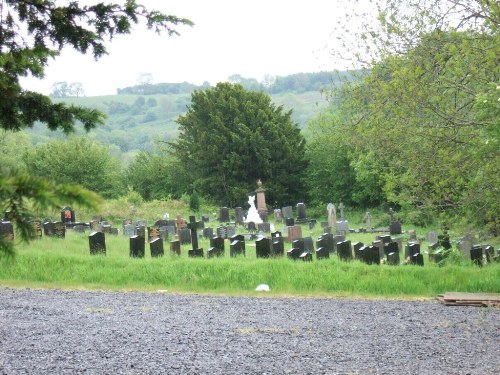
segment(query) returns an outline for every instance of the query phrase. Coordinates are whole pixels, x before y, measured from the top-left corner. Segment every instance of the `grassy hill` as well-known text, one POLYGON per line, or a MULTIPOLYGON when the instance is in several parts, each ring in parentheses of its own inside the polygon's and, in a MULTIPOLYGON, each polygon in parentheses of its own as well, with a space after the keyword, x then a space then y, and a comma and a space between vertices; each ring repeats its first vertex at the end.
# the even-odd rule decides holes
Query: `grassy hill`
MULTIPOLYGON (((178 133, 176 119, 185 112, 191 100, 190 94, 186 93, 179 94, 129 95, 119 95, 84 97, 73 97, 55 100, 77 105, 95 108, 107 114, 105 125, 93 130, 88 136, 111 146, 112 153, 126 161, 142 150, 153 150, 155 140, 167 141, 176 137, 178 133)), ((309 91, 298 93, 288 91, 270 95, 275 105, 283 105, 286 110, 292 110, 292 118, 302 129, 308 121, 327 106, 327 102, 319 91, 309 91)), ((61 133, 50 132, 45 126, 38 125, 28 132, 35 135, 32 140, 35 144, 45 142, 49 139, 65 136, 61 133)))

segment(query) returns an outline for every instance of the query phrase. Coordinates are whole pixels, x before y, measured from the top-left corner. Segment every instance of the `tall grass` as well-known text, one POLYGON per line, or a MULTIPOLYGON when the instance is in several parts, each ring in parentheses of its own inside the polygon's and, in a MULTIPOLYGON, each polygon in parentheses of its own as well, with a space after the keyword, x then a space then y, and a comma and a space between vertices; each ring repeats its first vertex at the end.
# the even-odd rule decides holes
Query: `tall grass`
MULTIPOLYGON (((338 260, 334 255, 331 259, 310 262, 294 261, 284 258, 256 259, 253 242, 247 242, 246 257, 229 258, 229 243, 226 243, 226 257, 210 259, 193 259, 187 257, 188 245, 183 245, 181 257, 169 254, 169 243, 165 241, 165 257, 151 258, 146 244, 146 257, 142 259, 129 258, 129 239, 123 236, 106 236, 107 256, 89 256, 88 235, 68 232, 66 239, 43 238, 28 244, 19 244, 15 259, 4 259, 0 261, 0 285, 9 286, 127 290, 168 290, 174 292, 218 293, 229 294, 253 294, 257 284, 266 283, 271 287, 271 294, 286 295, 416 297, 430 297, 449 291, 478 292, 500 292, 500 264, 490 264, 480 268, 468 263, 439 267, 427 261, 424 267, 411 266, 366 265, 357 261, 345 262, 338 260)), ((208 241, 202 240, 201 246, 208 250, 208 241)), ((351 238, 354 243, 359 239, 351 238)))

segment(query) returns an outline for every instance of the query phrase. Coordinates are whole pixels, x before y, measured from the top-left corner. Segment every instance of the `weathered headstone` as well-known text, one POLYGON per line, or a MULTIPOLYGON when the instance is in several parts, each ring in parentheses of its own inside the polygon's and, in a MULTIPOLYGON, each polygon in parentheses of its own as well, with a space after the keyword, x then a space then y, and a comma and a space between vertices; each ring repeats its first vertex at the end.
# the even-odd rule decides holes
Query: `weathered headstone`
POLYGON ((75 217, 75 213, 74 211, 71 207, 67 206, 61 210, 61 222, 65 224, 70 223, 74 223, 76 222, 75 217))
POLYGON ((355 259, 361 260, 362 256, 359 252, 359 250, 365 245, 361 242, 355 242, 357 243, 353 244, 354 255, 355 259))
POLYGON ((14 229, 13 225, 11 221, 1 221, 0 224, 0 237, 5 240, 9 241, 13 241, 14 239, 14 229))
POLYGON ((181 228, 179 231, 179 239, 182 245, 183 244, 190 244, 192 241, 192 233, 191 229, 187 228, 181 228))
POLYGON ((372 242, 372 245, 378 248, 379 250, 379 259, 383 259, 385 254, 384 249, 384 244, 381 240, 377 240, 372 242))
POLYGON ((214 237, 214 235, 213 228, 209 227, 203 229, 203 237, 207 239, 210 239, 214 237))
POLYGON ((466 258, 466 259, 471 257, 471 253, 470 253, 473 246, 477 244, 477 241, 475 236, 468 234, 464 236, 463 236, 458 243, 458 246, 466 258))
POLYGON ((44 222, 43 225, 44 235, 48 237, 54 236, 55 231, 55 227, 53 222, 44 222))
POLYGON ((228 223, 230 222, 230 218, 229 209, 226 207, 221 207, 220 209, 219 218, 219 222, 224 223, 228 223))
POLYGON ((287 206, 282 208, 282 217, 285 219, 289 218, 293 218, 293 211, 292 206, 287 206))
POLYGON ((210 240, 210 248, 207 252, 207 257, 209 258, 216 257, 220 257, 224 256, 225 250, 225 245, 224 238, 220 237, 212 237, 210 240))
POLYGON ((147 228, 148 237, 148 241, 152 241, 152 240, 160 237, 160 231, 159 227, 155 225, 147 228))
POLYGON ((363 218, 363 223, 368 230, 371 230, 372 228, 371 219, 372 221, 372 214, 371 216, 370 212, 366 212, 364 217, 363 218))
POLYGON ((490 245, 487 245, 483 247, 486 259, 486 260, 489 264, 493 259, 495 255, 494 247, 490 245))
POLYGON ((292 242, 297 239, 302 238, 302 230, 301 226, 297 225, 295 226, 293 226, 287 227, 287 238, 288 242, 292 242))
POLYGON ((258 231, 257 230, 257 228, 255 222, 251 222, 253 221, 247 223, 247 230, 251 233, 258 231))
POLYGON ((387 254, 387 264, 392 265, 399 265, 400 263, 400 261, 399 252, 392 252, 387 254))
POLYGON ((123 228, 123 234, 128 237, 135 235, 135 226, 132 224, 125 224, 123 228))
POLYGON ((397 235, 402 233, 402 227, 400 222, 398 221, 393 221, 395 222, 391 222, 390 227, 390 234, 393 235, 397 235))
POLYGON ((258 224, 258 230, 259 232, 270 233, 270 223, 266 222, 258 224))
POLYGON ((473 245, 470 251, 470 258, 471 260, 475 265, 482 266, 483 262, 483 251, 482 246, 478 245, 473 245))
POLYGON ((130 257, 137 258, 143 258, 145 255, 145 237, 137 235, 133 235, 135 236, 130 237, 129 241, 130 247, 130 257))
POLYGON ((272 234, 271 232, 272 244, 272 255, 275 256, 284 256, 284 239, 281 232, 273 232, 272 234))
POLYGON ((286 218, 285 221, 285 226, 290 227, 294 226, 295 224, 295 219, 293 218, 286 218))
POLYGON ((399 253, 399 248, 398 243, 393 241, 394 242, 385 243, 384 246, 384 252, 386 256, 391 253, 399 253))
POLYGON ((236 207, 235 210, 235 221, 237 225, 244 225, 244 217, 243 208, 241 207, 236 207))
POLYGON ((111 227, 109 231, 110 234, 116 236, 119 234, 118 228, 114 227, 111 227))
POLYGON ((336 209, 334 204, 333 203, 329 203, 327 206, 327 219, 328 217, 327 226, 330 227, 334 227, 336 223, 337 220, 336 215, 336 209))
POLYGON ((315 250, 314 248, 314 244, 313 240, 311 236, 307 236, 303 238, 304 244, 304 249, 305 251, 310 253, 313 254, 315 250))
POLYGON ((349 230, 348 221, 344 220, 340 220, 342 221, 337 221, 335 225, 336 234, 346 236, 349 232, 349 230))
POLYGON ((433 231, 428 231, 426 235, 426 241, 432 244, 433 243, 437 243, 438 241, 438 235, 437 233, 433 231))
POLYGON ((227 231, 225 226, 221 226, 216 229, 217 238, 218 237, 220 237, 224 239, 228 238, 227 235, 227 231))
POLYGON ((60 222, 54 222, 54 236, 58 238, 64 239, 65 237, 66 231, 66 227, 64 223, 60 222))
POLYGON ((228 225, 226 228, 226 232, 227 238, 230 238, 236 234, 236 230, 235 226, 228 225))
POLYGON ((281 209, 274 209, 274 221, 277 223, 281 223, 283 219, 283 218, 282 214, 281 209))
POLYGON ((146 238, 146 227, 144 226, 136 226, 134 229, 134 234, 141 237, 146 238))
POLYGON ((89 236, 89 241, 90 255, 106 255, 105 233, 101 232, 92 232, 89 236))
POLYGON ((76 224, 78 225, 74 225, 73 228, 72 228, 75 233, 85 233, 86 227, 85 225, 81 224, 76 224))
POLYGON ((156 237, 149 241, 151 256, 152 257, 162 257, 164 254, 164 250, 163 241, 160 237, 156 237))

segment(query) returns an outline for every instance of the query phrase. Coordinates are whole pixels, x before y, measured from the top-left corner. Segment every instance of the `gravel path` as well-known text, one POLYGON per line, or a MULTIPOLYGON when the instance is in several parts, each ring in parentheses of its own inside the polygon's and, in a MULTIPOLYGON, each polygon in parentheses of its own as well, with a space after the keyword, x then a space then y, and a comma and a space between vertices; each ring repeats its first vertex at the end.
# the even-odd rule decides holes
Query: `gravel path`
POLYGON ((378 301, 314 298, 222 297, 157 293, 0 289, 0 374, 331 374, 500 374, 500 308, 448 307, 434 301, 378 301))

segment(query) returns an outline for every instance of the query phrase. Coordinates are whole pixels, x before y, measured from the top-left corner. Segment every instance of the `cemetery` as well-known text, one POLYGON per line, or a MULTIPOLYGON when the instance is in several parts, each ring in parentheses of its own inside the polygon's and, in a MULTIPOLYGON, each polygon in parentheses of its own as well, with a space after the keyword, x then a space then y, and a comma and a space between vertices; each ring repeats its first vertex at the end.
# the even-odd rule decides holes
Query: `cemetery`
MULTIPOLYGON (((314 218, 307 212, 307 205, 303 202, 280 208, 265 208, 265 198, 262 192, 260 198, 255 204, 256 196, 249 196, 247 204, 237 208, 220 207, 216 214, 167 214, 161 219, 149 220, 146 212, 136 213, 127 218, 111 221, 94 214, 82 221, 79 212, 67 206, 61 209, 60 218, 33 221, 37 237, 28 245, 20 245, 18 260, 27 257, 75 257, 90 264, 99 261, 100 266, 112 273, 116 264, 125 264, 131 278, 125 284, 135 285, 149 283, 143 276, 137 281, 133 275, 146 267, 168 275, 158 282, 167 287, 216 291, 220 289, 250 292, 261 282, 270 283, 273 291, 305 293, 309 288, 321 292, 341 293, 352 288, 347 283, 358 284, 356 294, 383 294, 388 293, 431 296, 447 292, 438 280, 445 273, 449 279, 449 288, 453 287, 453 273, 468 272, 473 279, 465 282, 464 292, 494 292, 500 289, 499 281, 500 261, 498 250, 492 245, 471 234, 451 238, 447 230, 418 232, 413 228, 406 228, 397 219, 397 213, 392 209, 381 219, 386 221, 386 226, 370 226, 374 215, 367 213, 353 222, 349 221, 348 210, 340 201, 337 205, 330 203, 325 207, 323 216, 314 218), (363 269, 375 278, 382 271, 399 278, 402 274, 410 280, 408 285, 393 285, 389 278, 377 288, 367 288, 355 277, 363 269), (279 279, 289 275, 268 275, 272 267, 279 267, 294 275, 312 273, 306 285, 300 285, 300 279, 285 282, 279 279), (232 281, 216 273, 223 265, 236 270, 242 278, 231 285, 232 281), (414 285, 424 281, 414 279, 415 272, 436 281, 436 288, 419 289, 414 285), (183 275, 181 280, 175 280, 177 273, 174 269, 181 263, 194 275, 183 275), (195 284, 188 278, 195 277, 201 261, 205 276, 195 284), (241 285, 245 277, 256 278, 251 285, 241 285), (339 269, 344 269, 342 276, 345 280, 339 283, 339 269), (479 287, 476 278, 480 279, 479 287)), ((11 241, 15 241, 15 229, 5 212, 0 225, 0 234, 11 241)))

